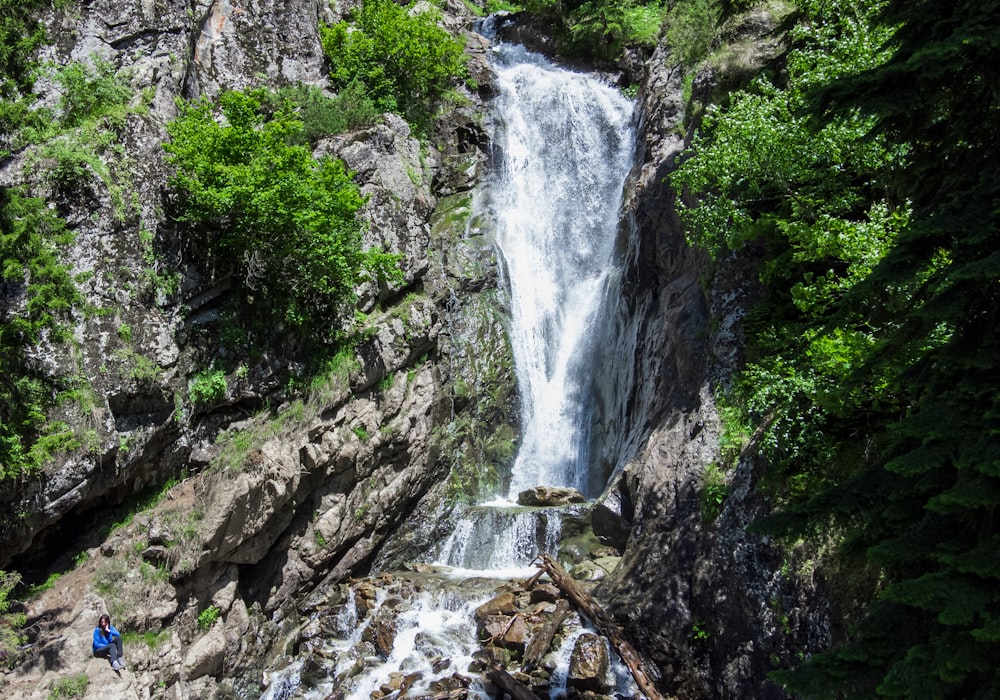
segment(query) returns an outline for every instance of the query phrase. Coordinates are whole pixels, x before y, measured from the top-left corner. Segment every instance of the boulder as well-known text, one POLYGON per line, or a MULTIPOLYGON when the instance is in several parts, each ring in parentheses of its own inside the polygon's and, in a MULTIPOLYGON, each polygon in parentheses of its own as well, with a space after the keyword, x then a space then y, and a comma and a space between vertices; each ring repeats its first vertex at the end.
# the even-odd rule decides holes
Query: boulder
POLYGON ((223 624, 220 620, 207 633, 196 641, 189 649, 184 659, 184 671, 187 679, 193 679, 208 675, 215 675, 221 668, 225 657, 226 641, 223 624))
POLYGON ((543 602, 552 603, 556 602, 561 596, 558 588, 554 585, 550 583, 539 583, 531 590, 530 597, 530 602, 534 604, 543 602))
POLYGON ((574 488, 560 487, 537 486, 520 492, 517 501, 519 505, 530 506, 558 506, 585 502, 586 499, 583 494, 574 488))
POLYGON ((480 640, 492 640, 493 644, 522 654, 526 645, 528 632, 526 623, 521 615, 508 616, 504 615, 489 615, 479 622, 477 630, 480 640))
POLYGON ((572 651, 567 679, 567 686, 582 691, 590 691, 600 693, 607 693, 610 689, 607 680, 609 665, 609 656, 606 644, 603 638, 596 634, 590 633, 583 633, 577 638, 572 651))
POLYGON ((511 592, 507 591, 484 603, 475 610, 475 619, 480 620, 492 615, 511 615, 517 610, 517 600, 515 595, 511 592))

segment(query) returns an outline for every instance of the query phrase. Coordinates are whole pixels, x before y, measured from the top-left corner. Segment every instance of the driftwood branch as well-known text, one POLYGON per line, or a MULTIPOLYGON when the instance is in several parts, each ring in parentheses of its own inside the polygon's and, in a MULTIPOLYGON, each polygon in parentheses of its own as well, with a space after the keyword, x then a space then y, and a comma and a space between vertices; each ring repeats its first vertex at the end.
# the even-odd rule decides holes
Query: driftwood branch
POLYGON ((540 568, 539 570, 523 583, 522 587, 526 590, 533 588, 537 582, 540 578, 545 572, 544 568, 540 568))
POLYGON ((541 659, 547 652, 557 631, 563 622, 569 611, 569 603, 564 599, 559 599, 555 610, 544 625, 532 639, 524 654, 521 665, 522 671, 528 673, 535 668, 541 659))
POLYGON ((496 644, 504 639, 507 634, 518 617, 516 614, 509 618, 504 628, 499 632, 493 635, 488 640, 480 643, 484 644, 496 644))
POLYGON ((628 667, 641 693, 649 700, 665 700, 654 686, 639 655, 625 638, 618 627, 590 595, 583 590, 566 572, 557 561, 546 553, 539 556, 541 567, 546 571, 553 582, 613 644, 622 660, 628 667))
POLYGON ((514 700, 540 700, 536 694, 527 687, 519 682, 508 673, 500 668, 495 668, 487 674, 488 679, 501 690, 509 695, 514 700))

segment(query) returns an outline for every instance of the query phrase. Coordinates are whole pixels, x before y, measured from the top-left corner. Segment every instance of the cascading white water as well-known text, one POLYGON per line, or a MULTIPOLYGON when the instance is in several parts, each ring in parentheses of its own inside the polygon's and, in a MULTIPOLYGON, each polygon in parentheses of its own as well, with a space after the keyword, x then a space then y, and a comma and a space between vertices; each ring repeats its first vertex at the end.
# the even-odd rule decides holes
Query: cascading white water
POLYGON ((594 344, 598 336, 599 313, 613 266, 614 246, 624 180, 632 162, 632 101, 593 77, 564 70, 519 46, 500 46, 495 60, 498 126, 495 143, 499 163, 490 190, 497 227, 497 239, 510 292, 511 316, 510 336, 521 396, 522 443, 511 473, 509 497, 516 498, 518 491, 537 485, 575 487, 586 494, 594 344))
POLYGON ((563 69, 518 45, 500 45, 494 51, 496 133, 494 171, 488 183, 489 202, 511 307, 510 338, 521 398, 522 442, 512 469, 506 496, 463 513, 448 541, 439 548, 437 563, 463 569, 484 569, 496 574, 524 569, 542 551, 553 553, 563 514, 550 508, 543 514, 510 507, 520 491, 536 486, 569 486, 588 494, 589 446, 596 341, 600 338, 601 308, 614 272, 614 250, 623 186, 633 155, 632 102, 597 78, 563 69))
POLYGON ((535 510, 500 508, 488 506, 479 506, 468 509, 442 545, 437 559, 438 563, 479 575, 487 575, 504 578, 529 577, 537 570, 528 564, 540 554, 555 552, 561 535, 562 515, 553 509, 541 514, 535 510))

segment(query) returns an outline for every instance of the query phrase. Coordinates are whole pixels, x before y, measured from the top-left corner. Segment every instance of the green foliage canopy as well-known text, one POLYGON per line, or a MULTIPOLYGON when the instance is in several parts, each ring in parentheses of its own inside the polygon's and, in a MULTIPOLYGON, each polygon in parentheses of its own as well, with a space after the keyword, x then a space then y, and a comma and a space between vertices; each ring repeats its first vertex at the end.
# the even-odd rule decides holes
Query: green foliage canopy
POLYGON ((396 257, 380 251, 362 251, 360 224, 355 215, 364 202, 342 161, 326 157, 315 159, 306 147, 289 143, 303 128, 288 101, 277 100, 271 92, 256 90, 248 92, 231 91, 222 95, 217 108, 207 100, 180 105, 180 116, 167 127, 172 141, 163 145, 177 171, 171 182, 180 192, 180 219, 206 234, 205 242, 215 263, 235 273, 243 302, 320 340, 334 337, 344 314, 355 302, 355 286, 365 274, 397 278, 396 257))
POLYGON ((454 80, 465 76, 465 60, 462 43, 437 24, 440 16, 436 9, 417 10, 414 2, 405 8, 390 0, 365 0, 352 14, 350 23, 344 21, 320 28, 322 46, 329 61, 332 83, 341 90, 359 82, 364 85, 369 96, 380 110, 400 112, 416 125, 425 123, 430 114, 433 103, 452 85, 454 80))
POLYGON ((882 174, 893 167, 903 154, 884 140, 868 137, 875 120, 853 112, 818 125, 806 113, 808 91, 814 86, 864 70, 888 55, 879 47, 888 35, 869 30, 861 10, 837 12, 827 1, 802 4, 803 22, 792 32, 793 49, 786 58, 787 75, 781 87, 765 74, 758 77, 745 89, 731 94, 727 108, 710 110, 672 182, 685 193, 682 211, 690 240, 717 257, 751 242, 764 248, 761 280, 768 291, 767 303, 752 313, 753 342, 734 399, 747 413, 747 423, 768 425, 760 436, 760 447, 779 464, 795 463, 799 475, 785 479, 790 495, 800 495, 829 480, 837 436, 832 423, 868 402, 890 400, 888 383, 882 376, 863 388, 848 388, 843 379, 863 362, 874 343, 871 327, 862 321, 833 322, 835 302, 875 268, 907 221, 908 210, 880 184, 882 174))
POLYGON ((525 10, 549 23, 557 37, 561 50, 569 54, 611 60, 618 58, 625 47, 631 45, 653 47, 659 35, 661 25, 671 3, 662 2, 658 0, 645 1, 641 0, 572 0, 566 3, 559 0, 527 0, 523 3, 525 10))

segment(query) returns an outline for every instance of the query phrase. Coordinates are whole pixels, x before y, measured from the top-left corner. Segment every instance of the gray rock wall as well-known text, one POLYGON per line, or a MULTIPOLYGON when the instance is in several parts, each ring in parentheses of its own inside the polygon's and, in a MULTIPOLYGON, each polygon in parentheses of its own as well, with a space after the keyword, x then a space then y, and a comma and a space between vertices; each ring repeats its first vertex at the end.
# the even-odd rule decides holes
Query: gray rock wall
MULTIPOLYGON (((191 402, 187 383, 212 358, 204 357, 198 338, 211 337, 230 283, 204 271, 169 219, 168 167, 161 147, 178 98, 215 97, 224 90, 302 82, 325 86, 325 70, 316 27, 337 18, 325 1, 177 3, 172 0, 131 3, 102 0, 49 13, 45 22, 53 42, 44 55, 59 65, 100 56, 128 74, 137 97, 145 94, 149 107, 129 116, 116 149, 100 156, 124 175, 110 184, 93 172, 73 191, 55 192, 26 150, 0 165, 0 184, 24 185, 55 202, 78 236, 70 254, 89 304, 108 311, 77 319, 72 345, 39 348, 36 358, 54 371, 71 370, 84 379, 94 400, 86 412, 68 405, 62 417, 91 439, 38 476, 0 493, 5 512, 20 514, 0 525, 0 568, 70 570, 59 586, 27 604, 32 630, 26 662, 0 684, 19 697, 46 697, 53 679, 78 673, 99 677, 86 642, 99 612, 110 610, 120 628, 163 635, 148 650, 140 643, 129 650, 131 676, 113 689, 116 697, 145 697, 169 689, 170 697, 206 697, 239 676, 251 689, 264 681, 259 669, 295 623, 297 601, 325 578, 334 582, 365 568, 388 536, 446 471, 433 431, 453 417, 448 329, 467 286, 481 290, 491 273, 491 257, 480 251, 471 269, 457 274, 439 262, 454 240, 431 242, 431 222, 440 194, 468 197, 485 157, 479 96, 470 92, 453 119, 443 119, 423 145, 399 116, 387 115, 370 129, 325 140, 316 151, 344 159, 367 198, 365 243, 402 254, 403 284, 359 289, 370 331, 344 370, 297 402, 283 388, 304 360, 289 348, 270 348, 257 362, 227 376, 226 395, 208 405, 191 402), (136 519, 108 533, 124 501, 183 473, 189 477, 136 519), (149 283, 150 273, 179 272, 179 291, 169 293, 149 283)), ((473 70, 488 91, 483 42, 470 48, 473 70)), ((456 2, 446 20, 456 30, 472 23, 468 8, 456 2)), ((40 82, 43 102, 56 104, 56 86, 40 82)))

